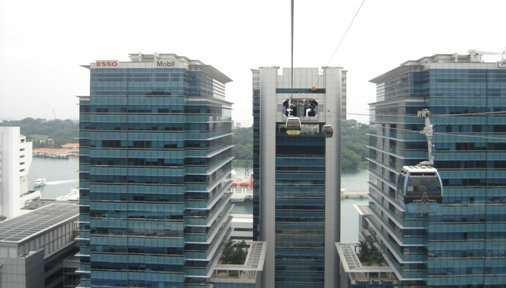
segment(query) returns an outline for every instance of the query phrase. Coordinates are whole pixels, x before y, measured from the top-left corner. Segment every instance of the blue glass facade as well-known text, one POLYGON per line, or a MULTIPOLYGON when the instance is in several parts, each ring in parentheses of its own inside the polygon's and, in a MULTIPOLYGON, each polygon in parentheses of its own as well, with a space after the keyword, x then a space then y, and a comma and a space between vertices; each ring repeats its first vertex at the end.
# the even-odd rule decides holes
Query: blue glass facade
POLYGON ((385 254, 389 263, 396 269, 398 277, 406 284, 454 287, 504 287, 506 283, 506 224, 505 220, 506 202, 506 177, 505 162, 506 118, 503 113, 506 109, 506 69, 501 69, 494 63, 470 63, 466 57, 459 56, 458 61, 440 55, 434 58, 445 59, 441 65, 431 61, 399 67, 371 81, 377 84, 378 102, 371 104, 375 115, 371 122, 372 131, 369 144, 370 176, 370 206, 372 213, 368 235, 375 238, 385 254), (440 173, 444 189, 443 199, 438 211, 427 213, 407 213, 396 202, 396 180, 403 165, 414 165, 428 159, 426 138, 418 133, 424 128, 423 119, 416 117, 416 112, 427 107, 432 114, 431 119, 434 129, 433 145, 434 151, 434 166, 440 173))
POLYGON ((295 136, 288 136, 281 131, 276 137, 276 155, 275 214, 276 228, 275 249, 276 287, 282 288, 297 287, 323 287, 324 281, 325 188, 325 138, 319 135, 295 136))
POLYGON ((90 97, 80 98, 80 191, 81 287, 208 287, 211 268, 217 260, 221 244, 229 232, 231 208, 229 190, 232 158, 230 104, 224 100, 224 84, 231 80, 213 68, 186 58, 169 54, 173 65, 164 69, 158 68, 152 54, 128 62, 116 62, 115 68, 101 68, 93 63, 90 68, 90 97))

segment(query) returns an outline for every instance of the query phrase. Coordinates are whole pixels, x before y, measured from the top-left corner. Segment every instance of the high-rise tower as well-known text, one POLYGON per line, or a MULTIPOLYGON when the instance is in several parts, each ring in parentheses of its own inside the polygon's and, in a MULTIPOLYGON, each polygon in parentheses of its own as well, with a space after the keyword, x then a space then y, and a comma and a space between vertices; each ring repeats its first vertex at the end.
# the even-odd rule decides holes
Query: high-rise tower
MULTIPOLYGON (((435 287, 503 287, 506 283, 506 173, 505 166, 506 152, 506 116, 506 70, 504 61, 491 63, 483 62, 479 51, 471 51, 470 55, 442 54, 407 62, 370 81, 377 85, 377 101, 371 104, 371 129, 369 150, 370 194, 369 214, 362 237, 373 238, 402 284, 435 287), (396 185, 404 165, 415 165, 429 158, 429 148, 433 148, 434 166, 441 176, 443 187, 442 202, 437 210, 423 209, 412 211, 404 207, 401 186, 396 185), (430 119, 433 126, 432 147, 427 147, 426 137, 418 133, 425 128, 424 119, 418 117, 417 112, 427 108, 431 113, 430 119)), ((419 199, 418 203, 422 203, 428 199, 419 199)))
POLYGON ((230 178, 232 155, 232 138, 231 103, 225 100, 225 84, 231 80, 212 66, 173 54, 130 54, 131 61, 101 60, 86 66, 90 71, 90 97, 80 97, 80 191, 81 287, 208 287, 213 265, 217 262, 221 244, 230 232, 230 178))
POLYGON ((254 239, 267 242, 267 253, 264 269, 263 287, 337 287, 337 262, 334 243, 339 240, 340 198, 340 167, 339 154, 340 144, 341 100, 345 93, 345 80, 346 72, 340 68, 326 67, 321 71, 316 68, 307 68, 283 69, 281 76, 277 67, 262 67, 253 71, 254 191, 254 239), (300 121, 299 128, 292 131, 290 120, 300 121), (324 137, 325 129, 333 129, 333 136, 328 138, 324 137))
POLYGON ((0 127, 0 215, 4 217, 13 218, 21 214, 21 195, 28 192, 28 188, 27 177, 32 160, 32 142, 26 141, 26 137, 20 133, 20 127, 0 127))

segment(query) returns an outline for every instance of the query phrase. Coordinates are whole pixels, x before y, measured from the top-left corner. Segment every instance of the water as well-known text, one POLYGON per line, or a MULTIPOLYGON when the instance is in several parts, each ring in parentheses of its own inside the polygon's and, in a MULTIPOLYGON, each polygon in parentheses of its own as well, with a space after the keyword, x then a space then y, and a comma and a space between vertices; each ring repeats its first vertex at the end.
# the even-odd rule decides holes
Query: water
MULTIPOLYGON (((341 234, 341 242, 348 243, 353 243, 358 242, 359 224, 359 216, 354 206, 354 205, 359 204, 364 205, 368 203, 367 197, 363 199, 345 199, 341 200, 341 221, 342 225, 340 230, 341 234)), ((363 170, 355 173, 343 173, 341 176, 341 187, 347 191, 368 191, 368 170, 363 170)), ((253 172, 251 168, 236 167, 232 172, 232 177, 235 179, 245 179, 253 172)), ((236 204, 232 212, 238 214, 252 214, 252 207, 250 203, 246 203, 244 204, 236 204)))
MULTIPOLYGON (((362 170, 354 173, 342 173, 341 178, 341 187, 347 191, 368 191, 368 170, 362 170)), ((232 179, 244 179, 248 177, 252 172, 252 168, 235 167, 232 172, 232 179)))
MULTIPOLYGON (((29 172, 28 179, 30 187, 34 180, 38 178, 46 178, 47 185, 37 189, 41 190, 42 198, 49 199, 54 199, 60 196, 69 194, 72 188, 78 187, 78 158, 71 158, 67 160, 57 159, 37 158, 33 158, 32 165, 29 172)), ((368 199, 343 199, 341 202, 341 242, 358 242, 358 214, 354 207, 355 204, 367 204, 368 199)), ((368 177, 368 172, 364 170, 356 173, 346 173, 341 175, 341 187, 349 191, 367 191, 368 187, 367 183, 368 177)), ((252 204, 236 204, 232 213, 243 214, 252 214, 252 204)), ((247 178, 253 170, 238 167, 233 170, 233 178, 247 178)))
POLYGON ((54 199, 60 196, 69 194, 72 188, 76 188, 79 184, 78 179, 79 176, 78 171, 78 158, 61 159, 39 158, 34 157, 29 172, 28 177, 29 189, 33 189, 33 180, 40 178, 46 178, 46 186, 36 188, 35 190, 40 190, 43 199, 54 199))
POLYGON ((231 213, 234 214, 253 214, 252 203, 250 202, 246 203, 236 203, 235 202, 234 207, 231 213))
POLYGON ((342 173, 341 176, 341 188, 343 188, 347 191, 368 191, 368 171, 366 170, 362 170, 355 173, 342 173))
MULTIPOLYGON (((341 242, 348 243, 354 243, 358 242, 359 224, 359 217, 358 213, 353 205, 359 204, 364 205, 368 203, 368 200, 364 198, 365 199, 345 199, 341 200, 341 223, 342 223, 340 231, 341 233, 341 242)), ((232 211, 233 214, 252 214, 252 207, 251 203, 238 204, 236 203, 232 211)))

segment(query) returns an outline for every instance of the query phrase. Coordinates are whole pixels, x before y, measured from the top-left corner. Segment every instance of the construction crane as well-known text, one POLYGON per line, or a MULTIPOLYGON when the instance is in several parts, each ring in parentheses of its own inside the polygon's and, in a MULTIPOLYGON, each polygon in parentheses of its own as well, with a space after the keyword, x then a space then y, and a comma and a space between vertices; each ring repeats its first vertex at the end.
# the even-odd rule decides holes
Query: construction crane
POLYGON ((44 102, 46 105, 47 106, 52 110, 53 118, 53 120, 56 120, 56 114, 55 110, 52 106, 47 103, 49 102, 44 101, 44 102))

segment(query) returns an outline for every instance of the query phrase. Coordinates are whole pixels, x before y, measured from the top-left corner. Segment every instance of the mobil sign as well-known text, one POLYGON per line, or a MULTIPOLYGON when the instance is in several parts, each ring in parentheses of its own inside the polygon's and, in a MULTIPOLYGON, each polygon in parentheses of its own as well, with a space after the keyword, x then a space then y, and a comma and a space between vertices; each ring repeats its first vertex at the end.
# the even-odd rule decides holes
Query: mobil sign
POLYGON ((156 60, 155 63, 154 62, 156 68, 171 68, 175 66, 175 61, 173 60, 156 60))

